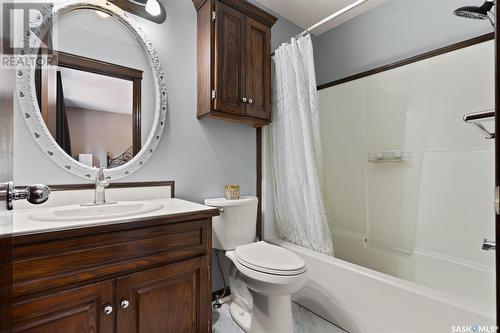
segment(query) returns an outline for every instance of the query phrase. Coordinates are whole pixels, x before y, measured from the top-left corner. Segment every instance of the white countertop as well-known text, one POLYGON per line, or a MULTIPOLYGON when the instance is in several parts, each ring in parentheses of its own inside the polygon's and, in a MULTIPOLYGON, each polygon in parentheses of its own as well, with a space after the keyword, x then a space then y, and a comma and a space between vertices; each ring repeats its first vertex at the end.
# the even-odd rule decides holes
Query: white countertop
POLYGON ((52 207, 39 207, 13 210, 13 221, 12 232, 14 235, 56 231, 77 228, 94 226, 117 223, 128 221, 132 222, 138 219, 150 218, 195 212, 212 210, 215 208, 200 204, 173 198, 163 199, 147 200, 151 202, 160 202, 164 206, 158 210, 148 213, 108 219, 103 219, 88 221, 39 221, 31 219, 29 215, 55 209, 52 207))

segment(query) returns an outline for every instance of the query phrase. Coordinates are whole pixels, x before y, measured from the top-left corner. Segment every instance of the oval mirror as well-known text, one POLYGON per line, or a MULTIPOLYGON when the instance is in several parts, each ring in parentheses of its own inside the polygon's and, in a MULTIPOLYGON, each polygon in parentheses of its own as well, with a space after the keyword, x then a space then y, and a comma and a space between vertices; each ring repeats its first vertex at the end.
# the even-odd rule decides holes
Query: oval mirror
POLYGON ((166 94, 164 73, 155 52, 140 28, 130 21, 127 14, 112 4, 104 1, 82 3, 72 2, 53 8, 52 15, 46 17, 37 34, 40 38, 40 47, 33 50, 26 50, 25 56, 38 56, 35 65, 18 69, 18 92, 24 118, 34 138, 49 158, 68 171, 86 178, 93 178, 98 168, 104 168, 107 179, 117 179, 127 176, 141 167, 154 152, 161 137, 166 117, 166 94))

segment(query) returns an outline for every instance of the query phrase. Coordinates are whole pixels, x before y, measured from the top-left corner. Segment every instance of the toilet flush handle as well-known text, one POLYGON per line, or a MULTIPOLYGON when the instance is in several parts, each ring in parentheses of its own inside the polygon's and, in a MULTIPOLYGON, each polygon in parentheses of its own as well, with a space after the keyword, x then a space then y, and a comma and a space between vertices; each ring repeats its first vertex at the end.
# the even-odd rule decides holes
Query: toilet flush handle
POLYGON ((227 210, 224 208, 218 208, 221 214, 222 213, 227 213, 227 210))

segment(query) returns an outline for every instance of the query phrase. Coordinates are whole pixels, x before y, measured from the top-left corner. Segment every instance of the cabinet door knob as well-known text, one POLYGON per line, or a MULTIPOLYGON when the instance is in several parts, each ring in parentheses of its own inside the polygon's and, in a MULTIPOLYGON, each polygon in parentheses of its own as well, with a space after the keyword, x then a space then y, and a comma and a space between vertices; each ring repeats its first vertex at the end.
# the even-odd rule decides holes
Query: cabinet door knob
POLYGON ((105 315, 108 315, 112 313, 113 312, 113 308, 112 306, 108 304, 109 305, 104 306, 104 309, 103 310, 105 315))
POLYGON ((120 305, 122 309, 125 309, 129 307, 130 303, 127 299, 124 299, 120 301, 120 305))
POLYGON ((248 103, 251 104, 253 103, 253 101, 250 97, 250 99, 248 99, 248 103))
POLYGON ((243 103, 247 103, 248 99, 245 97, 243 97, 242 100, 243 103))

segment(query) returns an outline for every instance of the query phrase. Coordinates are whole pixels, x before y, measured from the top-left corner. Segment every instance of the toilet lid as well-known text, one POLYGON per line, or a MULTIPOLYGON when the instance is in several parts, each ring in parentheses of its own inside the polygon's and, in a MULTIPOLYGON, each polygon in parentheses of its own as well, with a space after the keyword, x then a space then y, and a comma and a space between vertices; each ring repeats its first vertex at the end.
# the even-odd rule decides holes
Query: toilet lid
POLYGON ((235 252, 236 260, 241 264, 251 269, 268 274, 279 275, 297 275, 303 273, 306 269, 304 260, 291 251, 278 246, 272 245, 262 241, 241 246, 236 247, 235 252))

